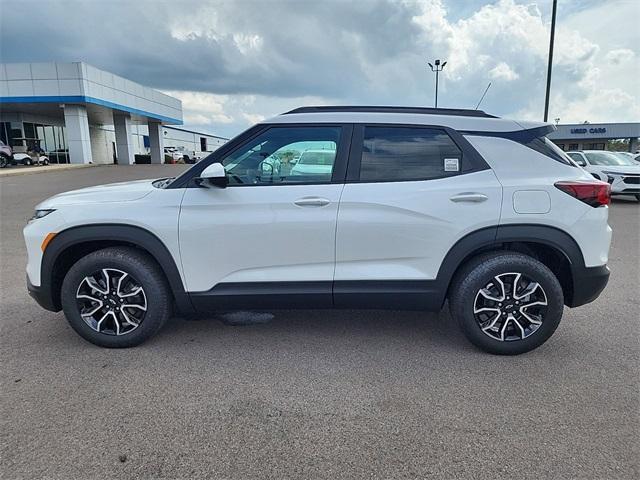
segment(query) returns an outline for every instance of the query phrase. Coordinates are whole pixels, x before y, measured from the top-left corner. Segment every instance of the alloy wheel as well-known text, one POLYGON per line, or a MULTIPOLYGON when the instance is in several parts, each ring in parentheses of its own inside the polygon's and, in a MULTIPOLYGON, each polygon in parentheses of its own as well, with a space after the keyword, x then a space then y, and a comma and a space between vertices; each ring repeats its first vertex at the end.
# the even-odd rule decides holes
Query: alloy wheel
POLYGON ((81 317, 88 326, 97 332, 110 335, 125 335, 136 329, 144 319, 147 309, 147 299, 143 288, 133 276, 121 270, 109 268, 104 268, 85 277, 80 283, 76 293, 76 301, 81 317))
POLYGON ((474 302, 474 316, 483 333, 494 339, 501 341, 513 341, 522 340, 535 333, 542 324, 548 305, 546 293, 540 284, 523 274, 516 272, 511 272, 497 275, 477 292, 474 302))

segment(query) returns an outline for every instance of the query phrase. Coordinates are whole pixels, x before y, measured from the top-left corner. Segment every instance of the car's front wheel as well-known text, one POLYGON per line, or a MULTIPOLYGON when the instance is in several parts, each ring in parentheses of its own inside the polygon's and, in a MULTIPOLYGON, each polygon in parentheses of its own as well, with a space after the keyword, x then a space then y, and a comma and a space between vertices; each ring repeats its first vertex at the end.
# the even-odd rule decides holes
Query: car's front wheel
POLYGON ((483 350, 494 354, 513 355, 527 352, 543 344, 555 331, 562 317, 564 301, 563 291, 557 278, 544 264, 527 255, 513 252, 496 252, 479 256, 469 262, 457 274, 452 284, 449 299, 452 316, 457 319, 462 330, 470 342, 483 350))
POLYGON ((97 251, 85 256, 71 267, 64 279, 61 292, 63 309, 67 319, 75 331, 85 339, 97 345, 112 348, 132 347, 138 345, 157 333, 169 317, 171 310, 171 295, 162 271, 155 261, 144 253, 133 248, 121 247, 113 247, 97 251))

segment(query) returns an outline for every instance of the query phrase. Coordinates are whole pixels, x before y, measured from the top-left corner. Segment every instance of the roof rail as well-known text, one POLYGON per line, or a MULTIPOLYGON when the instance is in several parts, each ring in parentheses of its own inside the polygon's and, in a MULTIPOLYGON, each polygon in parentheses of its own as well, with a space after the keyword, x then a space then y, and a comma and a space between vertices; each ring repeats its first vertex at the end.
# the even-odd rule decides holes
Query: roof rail
POLYGON ((441 108, 417 107, 383 106, 309 106, 307 107, 300 107, 284 113, 284 114, 313 113, 344 112, 381 113, 403 113, 416 114, 439 115, 477 117, 492 118, 499 118, 480 110, 441 108))

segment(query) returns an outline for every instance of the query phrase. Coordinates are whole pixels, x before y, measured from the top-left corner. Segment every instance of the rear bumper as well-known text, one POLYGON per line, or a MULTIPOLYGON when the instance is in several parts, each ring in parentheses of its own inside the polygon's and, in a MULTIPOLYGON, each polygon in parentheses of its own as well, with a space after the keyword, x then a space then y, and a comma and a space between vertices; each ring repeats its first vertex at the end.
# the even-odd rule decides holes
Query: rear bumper
POLYGON ((605 288, 608 282, 610 274, 609 268, 605 265, 597 267, 586 267, 581 269, 578 272, 574 271, 573 278, 573 295, 567 306, 572 307, 576 307, 587 304, 595 300, 605 288))
POLYGON ((30 296, 43 308, 50 311, 55 312, 61 311, 59 310, 61 309, 56 306, 51 294, 51 289, 47 288, 43 286, 39 287, 33 285, 27 276, 27 289, 30 296))

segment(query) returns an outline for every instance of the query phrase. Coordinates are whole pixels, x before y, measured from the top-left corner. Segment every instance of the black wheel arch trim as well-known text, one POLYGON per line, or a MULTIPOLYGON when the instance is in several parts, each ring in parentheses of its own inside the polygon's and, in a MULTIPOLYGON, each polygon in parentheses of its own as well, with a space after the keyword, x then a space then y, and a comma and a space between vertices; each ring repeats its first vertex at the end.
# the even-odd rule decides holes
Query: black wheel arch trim
POLYGON ((49 310, 59 311, 61 307, 57 299, 57 292, 53 292, 54 278, 54 269, 58 260, 63 253, 73 246, 89 242, 126 242, 141 248, 154 258, 164 272, 175 299, 175 304, 178 311, 191 314, 194 310, 188 294, 185 290, 179 270, 170 252, 163 242, 153 233, 141 227, 124 224, 92 224, 74 227, 61 231, 51 240, 43 254, 41 265, 41 277, 40 296, 49 299, 46 303, 53 307, 49 310))
POLYGON ((587 291, 580 291, 584 288, 576 279, 592 276, 592 269, 585 266, 584 258, 581 250, 574 238, 566 232, 552 226, 531 224, 508 224, 489 227, 474 231, 461 238, 449 251, 445 257, 438 272, 436 281, 444 290, 440 299, 443 304, 454 275, 460 266, 468 259, 485 250, 498 247, 502 244, 519 242, 540 244, 554 248, 564 256, 570 265, 572 286, 567 299, 567 305, 572 307, 581 305, 596 298, 602 289, 595 293, 587 291), (583 300, 590 297, 588 301, 583 300))

